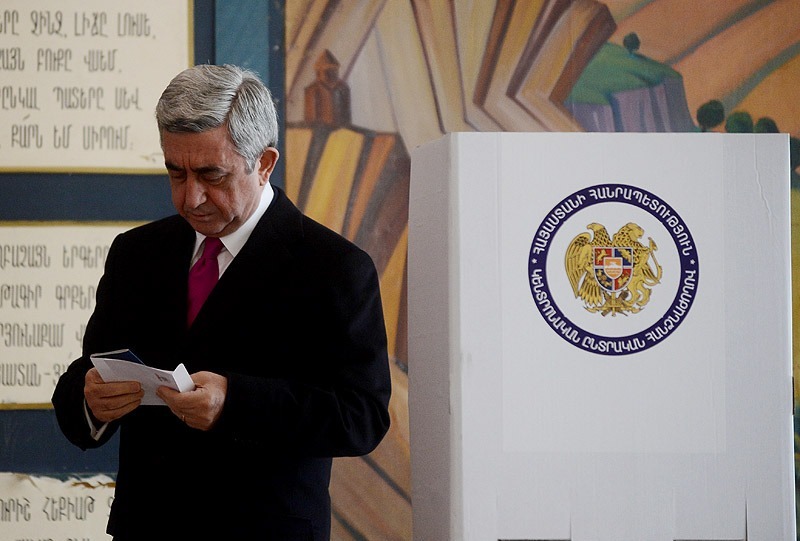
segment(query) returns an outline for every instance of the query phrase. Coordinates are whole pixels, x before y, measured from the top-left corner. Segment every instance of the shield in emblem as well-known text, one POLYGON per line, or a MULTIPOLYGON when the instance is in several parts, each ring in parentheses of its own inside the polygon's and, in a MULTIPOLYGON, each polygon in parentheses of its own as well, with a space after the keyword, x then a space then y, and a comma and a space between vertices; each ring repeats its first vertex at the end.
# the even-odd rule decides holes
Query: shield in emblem
POLYGON ((594 247, 594 275, 596 280, 603 289, 609 292, 615 293, 625 288, 629 281, 632 274, 633 262, 632 258, 633 250, 627 247, 594 247))

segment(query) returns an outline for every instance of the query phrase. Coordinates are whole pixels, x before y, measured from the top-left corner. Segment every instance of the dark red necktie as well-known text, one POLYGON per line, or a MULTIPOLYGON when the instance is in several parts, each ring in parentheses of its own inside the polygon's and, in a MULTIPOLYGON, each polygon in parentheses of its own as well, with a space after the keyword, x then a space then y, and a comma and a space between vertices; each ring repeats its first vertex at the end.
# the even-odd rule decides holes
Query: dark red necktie
POLYGON ((206 237, 203 252, 199 260, 194 264, 189 273, 188 294, 188 324, 191 325, 197 314, 219 278, 219 269, 217 257, 224 247, 221 240, 218 238, 206 237))

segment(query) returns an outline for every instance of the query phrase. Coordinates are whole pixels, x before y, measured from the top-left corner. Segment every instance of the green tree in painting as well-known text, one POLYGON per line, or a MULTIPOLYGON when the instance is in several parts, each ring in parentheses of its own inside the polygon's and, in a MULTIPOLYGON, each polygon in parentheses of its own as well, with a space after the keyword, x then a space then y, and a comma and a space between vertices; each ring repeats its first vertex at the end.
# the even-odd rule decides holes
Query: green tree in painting
POLYGON ((726 132, 731 133, 753 133, 754 129, 754 125, 752 117, 749 113, 742 111, 735 111, 728 116, 725 125, 726 132))
MULTIPOLYGON (((777 124, 771 117, 761 117, 754 123, 750 113, 743 111, 734 111, 725 120, 725 131, 729 133, 755 133, 759 134, 774 133, 781 133, 777 124)), ((712 100, 698 107, 697 114, 697 121, 703 132, 719 125, 724 120, 724 108, 722 103, 717 100, 712 100)), ((790 172, 793 178, 793 183, 800 180, 796 171, 800 165, 800 139, 791 136, 789 140, 790 160, 790 172)), ((800 500, 798 500, 798 516, 800 516, 800 500)), ((797 541, 800 541, 799 535, 797 541)))
POLYGON ((754 127, 754 133, 781 133, 775 121, 768 117, 761 117, 756 123, 754 127))
POLYGON ((623 37, 623 46, 628 50, 629 54, 633 55, 640 47, 641 43, 639 38, 637 34, 632 32, 623 37))
POLYGON ((725 120, 724 108, 723 104, 718 100, 710 100, 699 107, 696 114, 697 121, 703 133, 721 124, 725 120))

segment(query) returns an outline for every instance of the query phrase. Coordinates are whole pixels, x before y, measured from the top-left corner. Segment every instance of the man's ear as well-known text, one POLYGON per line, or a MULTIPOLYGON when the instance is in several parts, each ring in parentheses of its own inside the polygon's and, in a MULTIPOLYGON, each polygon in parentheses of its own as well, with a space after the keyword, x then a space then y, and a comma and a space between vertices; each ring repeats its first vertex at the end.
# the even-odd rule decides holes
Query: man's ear
POLYGON ((273 147, 268 147, 261 155, 258 166, 259 170, 259 175, 262 181, 262 184, 266 184, 278 161, 279 157, 279 151, 273 147))

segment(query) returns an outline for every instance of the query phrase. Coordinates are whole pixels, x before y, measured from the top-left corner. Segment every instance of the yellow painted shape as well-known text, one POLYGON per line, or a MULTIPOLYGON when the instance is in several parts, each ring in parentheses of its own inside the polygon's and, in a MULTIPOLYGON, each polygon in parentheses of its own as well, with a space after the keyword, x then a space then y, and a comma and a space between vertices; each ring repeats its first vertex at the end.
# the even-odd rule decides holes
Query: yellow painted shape
POLYGON ((340 233, 343 231, 343 226, 351 191, 364 142, 364 136, 351 130, 345 129, 340 129, 331 133, 327 142, 317 169, 304 212, 313 219, 340 233))
POLYGON ((284 188, 287 195, 290 200, 297 204, 302 184, 302 178, 313 134, 312 130, 307 128, 293 128, 286 131, 286 151, 287 157, 291 156, 292 160, 286 159, 284 188))
POLYGON ((396 354, 397 329, 400 316, 401 297, 403 292, 403 278, 406 266, 408 239, 408 226, 406 225, 402 234, 396 245, 380 280, 381 285, 384 314, 387 330, 388 348, 390 357, 395 358, 396 354))

